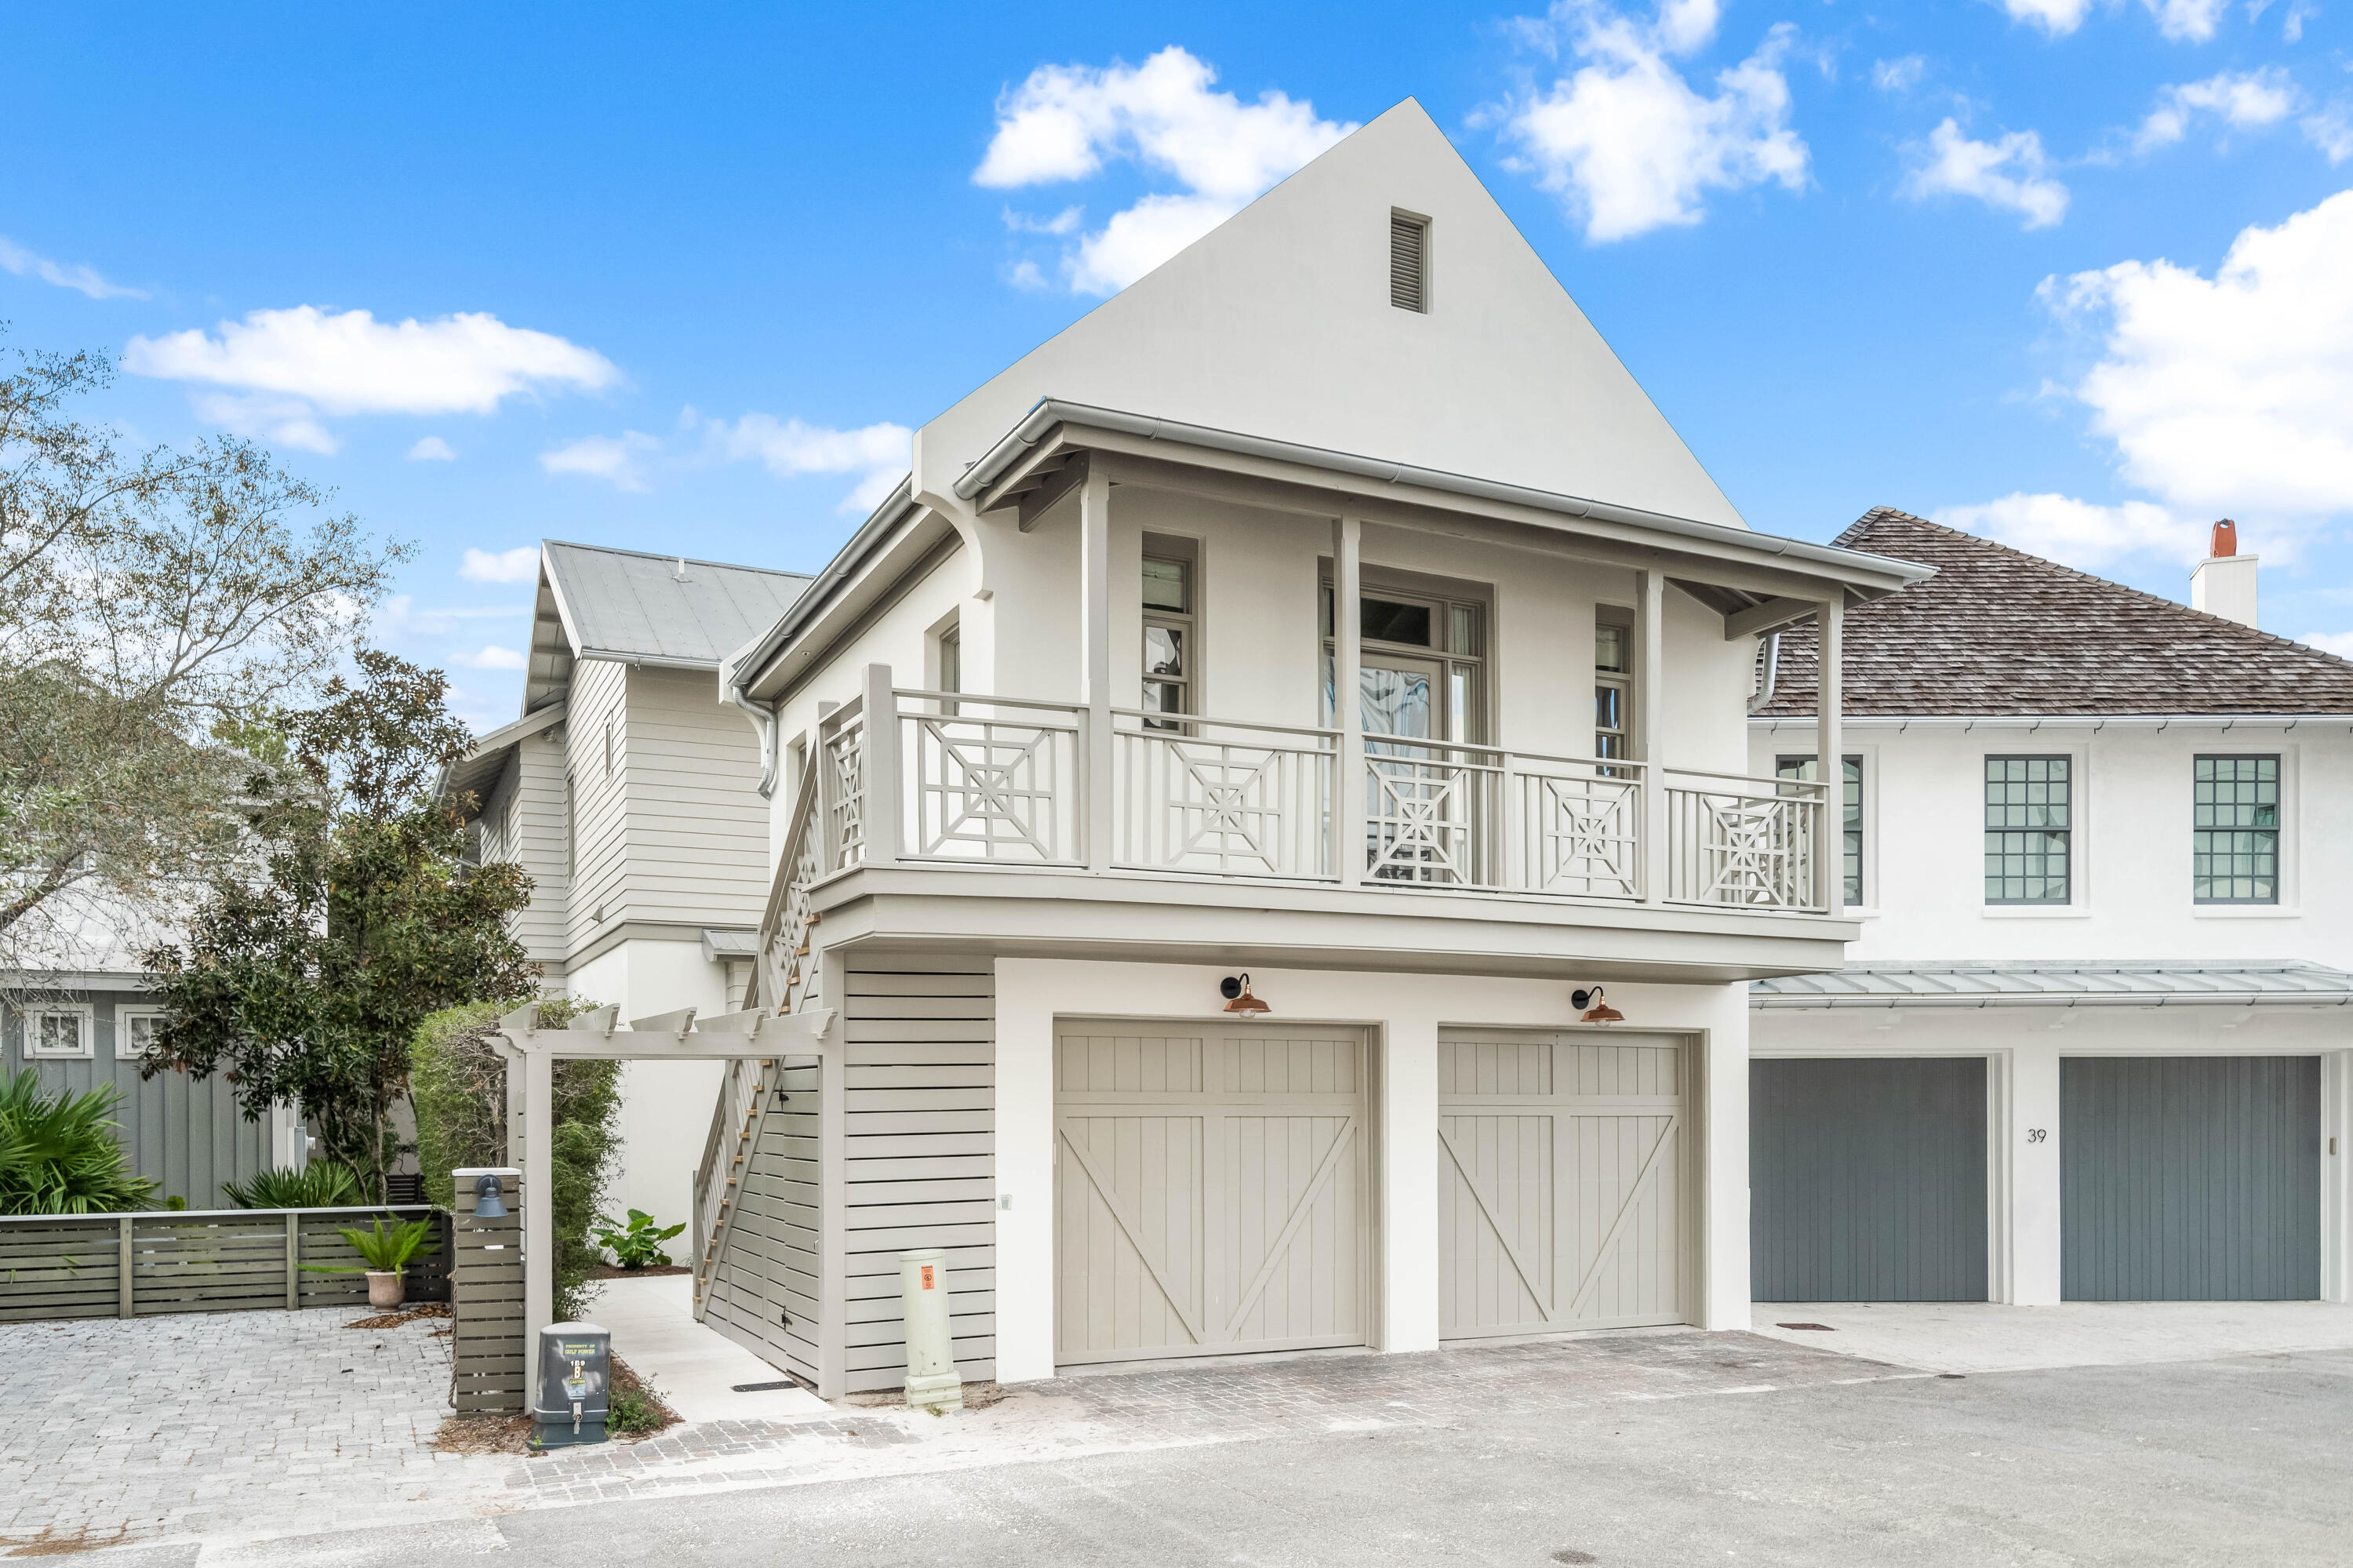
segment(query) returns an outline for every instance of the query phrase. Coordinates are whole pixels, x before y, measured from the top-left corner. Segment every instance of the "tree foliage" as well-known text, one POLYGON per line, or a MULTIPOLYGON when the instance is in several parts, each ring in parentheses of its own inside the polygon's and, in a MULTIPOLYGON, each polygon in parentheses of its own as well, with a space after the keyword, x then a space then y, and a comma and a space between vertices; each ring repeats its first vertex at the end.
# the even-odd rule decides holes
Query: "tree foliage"
MULTIPOLYGON (((507 1144, 505 1059, 488 1042, 498 1022, 499 1008, 488 1003, 444 1011, 422 1022, 412 1047, 412 1095, 417 1115, 417 1148, 427 1198, 445 1206, 453 1205, 455 1169, 510 1167, 517 1162, 507 1144)), ((552 1220, 556 1253, 555 1310, 560 1319, 583 1317, 593 1291, 588 1276, 602 1255, 591 1234, 618 1155, 619 1062, 559 1059, 552 1064, 552 1220)), ((572 1015, 596 1010, 595 1001, 550 998, 540 1004, 541 1027, 561 1027, 572 1015)))
POLYGON ((111 366, 98 355, 15 353, 0 357, 0 969, 77 966, 92 934, 91 909, 125 902, 167 914, 176 889, 219 870, 240 852, 234 800, 246 762, 232 740, 278 706, 308 698, 410 549, 369 539, 349 515, 325 515, 328 493, 277 467, 266 451, 236 439, 127 453, 105 427, 75 418, 76 406, 111 385, 111 366))
POLYGON ((102 1213, 140 1210, 147 1206, 157 1182, 133 1175, 112 1116, 121 1092, 110 1084, 83 1093, 45 1089, 34 1071, 0 1075, 0 1214, 102 1213))
POLYGON ((470 745, 467 730, 446 708, 444 678, 378 650, 356 652, 357 680, 332 679, 318 707, 276 715, 266 726, 284 761, 253 768, 242 786, 250 840, 267 854, 257 874, 217 876, 189 923, 185 942, 158 945, 147 956, 151 987, 172 1013, 142 1072, 225 1073, 248 1118, 290 1099, 318 1127, 326 1157, 355 1170, 374 1201, 385 1200, 385 1175, 397 1156, 391 1107, 409 1089, 411 1041, 424 1018, 445 1008, 480 1001, 515 1002, 534 990, 538 972, 505 927, 505 917, 529 902, 531 880, 514 864, 465 865, 462 805, 435 799, 434 781, 470 745))

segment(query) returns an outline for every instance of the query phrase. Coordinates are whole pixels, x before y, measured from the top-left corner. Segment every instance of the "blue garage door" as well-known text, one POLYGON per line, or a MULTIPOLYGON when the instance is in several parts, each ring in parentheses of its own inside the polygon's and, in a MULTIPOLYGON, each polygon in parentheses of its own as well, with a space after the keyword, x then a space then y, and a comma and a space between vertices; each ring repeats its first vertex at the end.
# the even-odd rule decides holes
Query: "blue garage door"
POLYGON ((2063 1297, 2072 1300, 2246 1300, 2316 1298, 2319 1293, 2319 1060, 2316 1057, 2068 1057, 2062 1062, 2063 1297))
POLYGON ((1974 1057, 1760 1060, 1751 1062, 1752 1298, 1775 1302, 1986 1300, 1988 1289, 1985 1059, 1974 1057))

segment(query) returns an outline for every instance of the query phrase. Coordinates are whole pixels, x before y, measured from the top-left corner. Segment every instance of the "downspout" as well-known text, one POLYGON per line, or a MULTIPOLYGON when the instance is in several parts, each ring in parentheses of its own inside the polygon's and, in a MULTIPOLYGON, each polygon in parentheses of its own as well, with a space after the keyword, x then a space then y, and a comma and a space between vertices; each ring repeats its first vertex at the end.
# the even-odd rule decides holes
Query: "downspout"
POLYGON ((1781 634, 1778 630, 1767 634, 1763 649, 1764 669, 1758 690, 1747 704, 1747 712, 1753 715, 1762 711, 1773 699, 1777 686, 1778 657, 1781 634))
POLYGON ((725 694, 729 702, 751 717, 760 736, 762 772, 757 792, 764 800, 772 799, 776 784, 778 768, 777 718, 775 707, 751 700, 731 681, 726 684, 725 694))

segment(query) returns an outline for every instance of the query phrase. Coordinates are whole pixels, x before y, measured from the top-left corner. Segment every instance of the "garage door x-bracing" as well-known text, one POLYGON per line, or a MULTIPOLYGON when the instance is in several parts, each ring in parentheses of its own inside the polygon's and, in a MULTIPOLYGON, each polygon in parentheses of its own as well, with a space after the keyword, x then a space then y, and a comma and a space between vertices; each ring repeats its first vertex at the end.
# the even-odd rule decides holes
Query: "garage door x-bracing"
POLYGON ((1354 1033, 1310 1028, 1155 1026, 1064 1024, 1057 1039, 1057 1361, 1068 1363, 1364 1344, 1366 1337, 1364 1277, 1368 1258, 1364 1040, 1354 1033))
POLYGON ((1440 1335, 1456 1338, 1685 1321, 1681 1171, 1682 1056, 1673 1042, 1597 1040, 1588 1035, 1442 1036, 1440 1044, 1440 1335))

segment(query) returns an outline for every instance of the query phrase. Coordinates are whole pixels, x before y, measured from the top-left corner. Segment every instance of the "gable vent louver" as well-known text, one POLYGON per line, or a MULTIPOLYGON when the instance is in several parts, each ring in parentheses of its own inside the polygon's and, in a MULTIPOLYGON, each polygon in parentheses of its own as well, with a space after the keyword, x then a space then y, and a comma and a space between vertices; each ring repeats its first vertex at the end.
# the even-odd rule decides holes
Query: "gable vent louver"
POLYGON ((1393 212, 1390 233, 1390 281, 1391 304, 1398 308, 1426 313, 1428 307, 1428 250, 1429 227, 1428 220, 1393 212))

